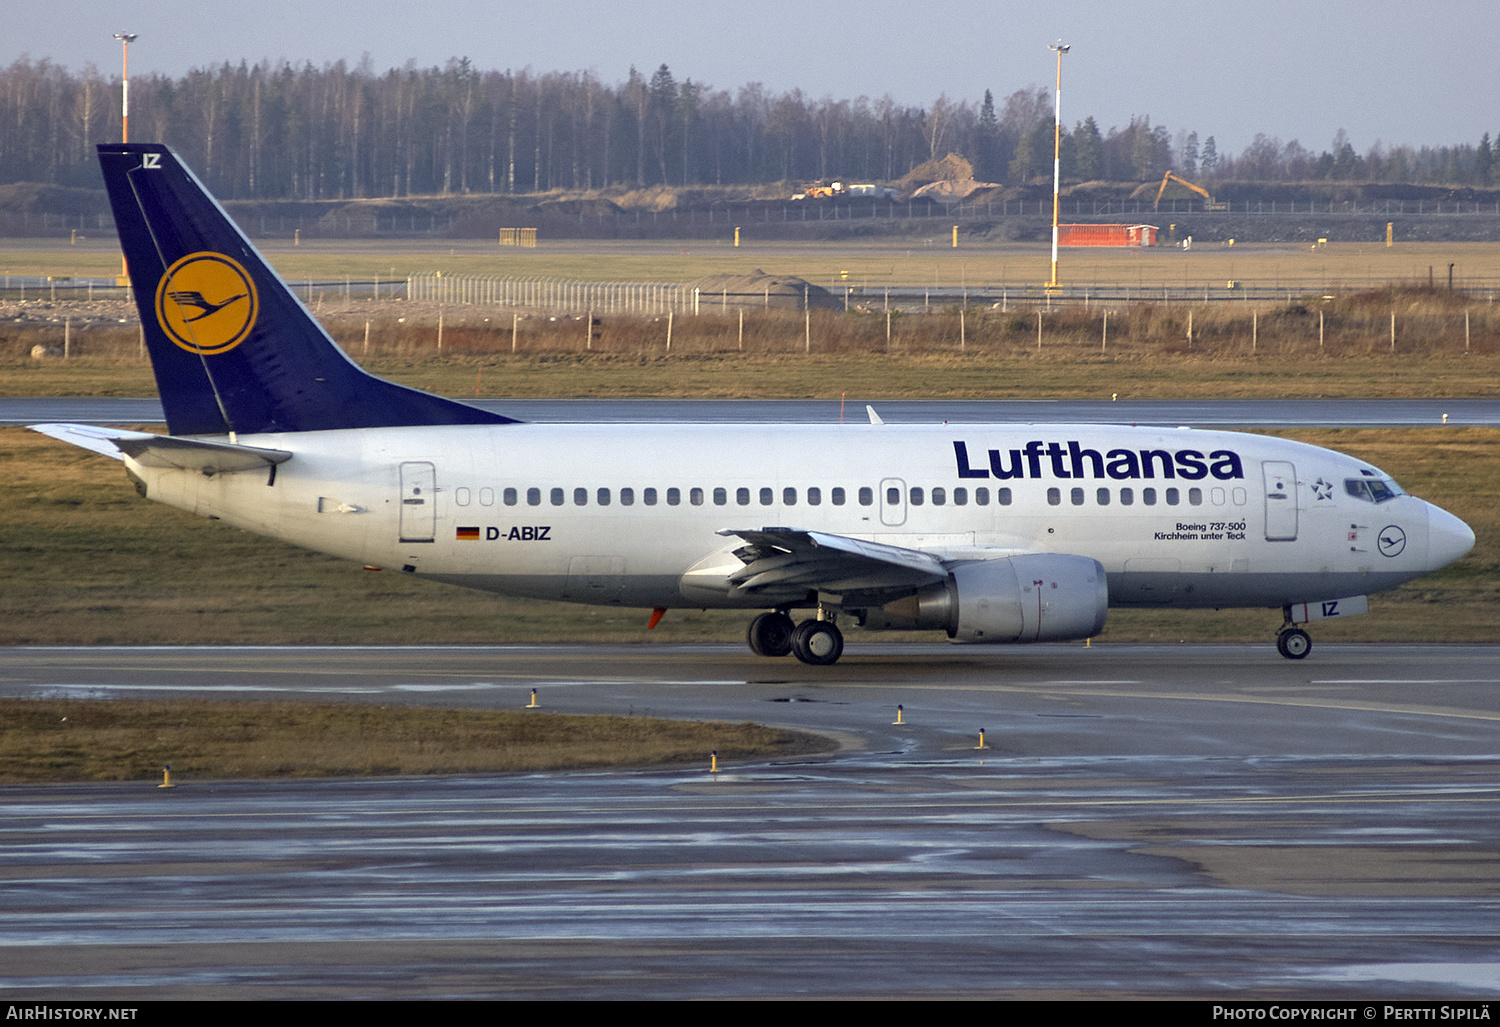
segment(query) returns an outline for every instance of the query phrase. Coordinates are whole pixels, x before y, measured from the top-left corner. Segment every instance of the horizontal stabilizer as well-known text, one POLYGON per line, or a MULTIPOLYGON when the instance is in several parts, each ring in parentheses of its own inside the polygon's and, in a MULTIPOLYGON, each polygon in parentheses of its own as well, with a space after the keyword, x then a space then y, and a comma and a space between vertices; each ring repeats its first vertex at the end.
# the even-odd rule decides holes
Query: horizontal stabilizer
POLYGON ((286 451, 219 442, 75 424, 44 424, 31 426, 34 431, 116 459, 126 456, 145 466, 187 470, 210 475, 268 468, 289 460, 293 454, 286 451))
POLYGON ((117 440, 127 438, 160 438, 149 433, 106 428, 82 424, 60 423, 46 423, 29 426, 31 430, 117 460, 123 460, 123 453, 117 445, 117 440))

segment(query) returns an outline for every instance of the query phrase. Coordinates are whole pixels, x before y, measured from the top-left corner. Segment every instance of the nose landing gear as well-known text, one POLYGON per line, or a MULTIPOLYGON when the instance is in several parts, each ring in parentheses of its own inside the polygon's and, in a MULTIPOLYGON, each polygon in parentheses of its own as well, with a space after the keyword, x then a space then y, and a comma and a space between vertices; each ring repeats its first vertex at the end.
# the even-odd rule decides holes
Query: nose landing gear
POLYGON ((1284 658, 1298 660, 1305 658, 1312 649, 1312 641, 1307 632, 1299 628, 1287 626, 1282 628, 1278 634, 1276 644, 1278 651, 1284 658))

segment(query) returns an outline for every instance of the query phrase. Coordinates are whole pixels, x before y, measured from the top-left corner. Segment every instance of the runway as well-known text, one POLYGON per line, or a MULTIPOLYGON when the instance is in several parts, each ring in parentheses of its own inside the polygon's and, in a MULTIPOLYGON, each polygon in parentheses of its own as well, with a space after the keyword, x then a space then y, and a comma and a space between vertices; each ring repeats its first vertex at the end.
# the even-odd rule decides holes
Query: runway
MULTIPOLYGON (((875 400, 870 403, 887 423, 1090 423, 1206 427, 1347 427, 1500 426, 1500 399, 1309 399, 1103 400, 875 400)), ((675 400, 601 399, 579 400, 464 399, 473 405, 531 422, 631 422, 682 421, 698 423, 866 423, 865 400, 675 400)), ((155 398, 0 397, 0 424, 17 425, 50 422, 109 424, 165 423, 160 404, 155 398)))
POLYGON ((224 782, 9 787, 0 792, 0 990, 13 999, 212 997, 921 997, 1486 998, 1500 993, 1500 831, 1499 652, 1480 646, 1319 646, 1307 661, 1284 661, 1266 646, 1041 646, 998 649, 854 642, 835 668, 758 659, 734 647, 263 648, 17 649, 0 651, 0 695, 240 695, 492 708, 521 706, 535 687, 545 710, 750 719, 824 732, 841 744, 830 755, 746 766, 485 778, 224 782))

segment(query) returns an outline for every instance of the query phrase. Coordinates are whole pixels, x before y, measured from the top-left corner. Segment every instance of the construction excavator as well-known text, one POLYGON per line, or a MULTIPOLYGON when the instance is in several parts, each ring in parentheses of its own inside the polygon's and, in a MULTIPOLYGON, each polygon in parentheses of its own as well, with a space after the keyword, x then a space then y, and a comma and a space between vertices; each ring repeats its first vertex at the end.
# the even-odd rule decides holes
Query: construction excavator
POLYGON ((1204 188, 1182 178, 1171 171, 1167 171, 1164 175, 1155 201, 1153 205, 1153 210, 1159 210, 1159 205, 1163 195, 1170 182, 1175 182, 1200 195, 1204 198, 1205 210, 1212 211, 1223 211, 1228 209, 1227 203, 1216 202, 1211 194, 1204 188))

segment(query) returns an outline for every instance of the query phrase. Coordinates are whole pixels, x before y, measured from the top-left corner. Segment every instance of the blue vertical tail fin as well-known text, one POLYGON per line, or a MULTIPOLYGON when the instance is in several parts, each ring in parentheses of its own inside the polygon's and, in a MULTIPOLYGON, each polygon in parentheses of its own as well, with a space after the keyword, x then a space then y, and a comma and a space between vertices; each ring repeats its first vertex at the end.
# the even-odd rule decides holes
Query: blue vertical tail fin
POLYGON ((132 283, 169 430, 173 435, 244 434, 397 426, 513 423, 512 419, 371 376, 346 357, 203 186, 168 147, 161 144, 106 144, 98 147, 104 177, 132 283))

